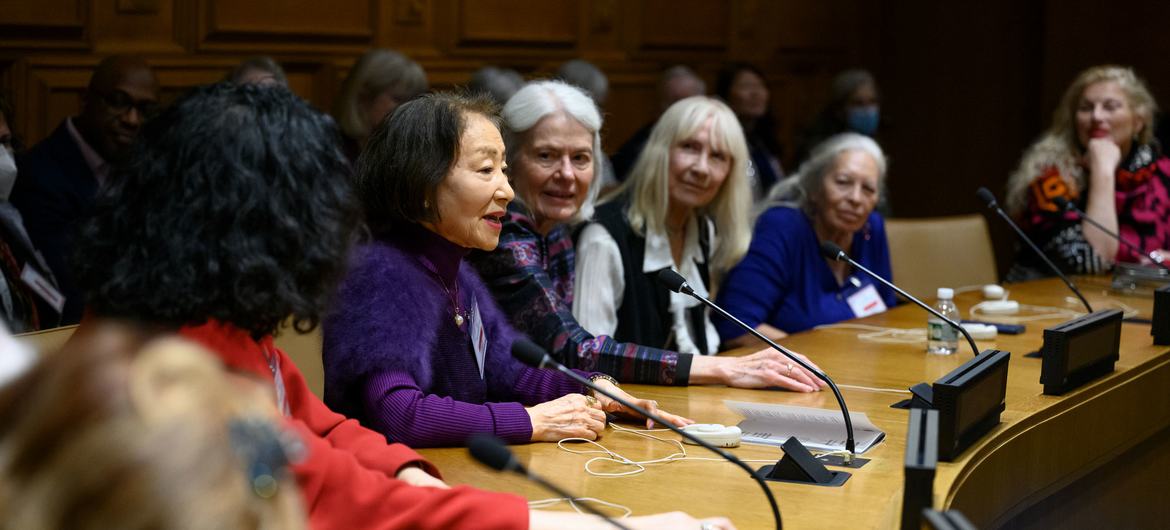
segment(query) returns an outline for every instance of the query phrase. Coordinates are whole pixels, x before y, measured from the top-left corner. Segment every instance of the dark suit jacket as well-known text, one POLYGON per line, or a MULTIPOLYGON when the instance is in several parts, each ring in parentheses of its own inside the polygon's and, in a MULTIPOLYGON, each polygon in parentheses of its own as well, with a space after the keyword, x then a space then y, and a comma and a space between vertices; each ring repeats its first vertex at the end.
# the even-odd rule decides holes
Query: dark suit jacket
POLYGON ((80 319, 84 305, 82 295, 69 270, 68 264, 73 247, 72 239, 79 223, 89 211, 98 188, 97 180, 63 121, 51 135, 17 158, 18 175, 10 201, 21 213, 29 236, 35 248, 39 249, 56 278, 66 301, 62 316, 62 325, 77 323, 80 319))

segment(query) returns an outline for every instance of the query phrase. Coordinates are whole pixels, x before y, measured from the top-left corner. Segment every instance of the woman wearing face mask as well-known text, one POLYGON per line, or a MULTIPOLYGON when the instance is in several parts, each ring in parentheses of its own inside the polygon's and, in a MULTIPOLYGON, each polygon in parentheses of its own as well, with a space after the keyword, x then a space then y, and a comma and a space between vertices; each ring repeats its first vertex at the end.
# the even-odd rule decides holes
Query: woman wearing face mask
MULTIPOLYGON (((776 339, 820 325, 881 312, 897 302, 893 291, 876 283, 866 275, 853 273, 849 264, 824 259, 819 251, 821 241, 830 241, 838 245, 861 264, 887 278, 891 277, 891 266, 882 217, 874 210, 883 188, 886 160, 879 146, 870 138, 854 133, 845 133, 833 137, 817 148, 796 175, 778 185, 769 195, 768 208, 758 218, 751 245, 745 257, 728 275, 719 294, 719 303, 734 315, 766 336, 776 339)), ((739 346, 754 343, 756 339, 737 327, 720 322, 718 327, 724 342, 739 346)))
POLYGON ((0 313, 13 334, 55 327, 59 322, 61 308, 64 301, 59 293, 51 271, 40 254, 34 247, 25 229, 21 215, 8 199, 18 176, 14 154, 13 137, 8 119, 11 115, 10 107, 4 97, 0 94, 0 270, 4 278, 0 285, 0 313))
MULTIPOLYGON (((660 117, 628 179, 616 193, 615 199, 599 207, 595 221, 585 227, 579 237, 573 312, 581 326, 595 334, 612 336, 618 340, 700 355, 716 354, 720 340, 706 307, 690 296, 669 292, 656 279, 660 271, 673 268, 685 278, 698 295, 708 296, 720 274, 741 258, 748 247, 751 194, 746 174, 748 156, 743 134, 731 109, 718 100, 698 95, 675 103, 660 117)), ((821 387, 813 376, 792 363, 761 360, 761 364, 773 363, 782 387, 811 392, 821 387)))
MULTIPOLYGON (((324 323, 325 402, 395 440, 415 447, 460 446, 474 433, 492 433, 512 443, 559 440, 569 437, 597 438, 605 428, 606 412, 626 413, 620 405, 602 396, 590 396, 584 387, 558 372, 525 367, 511 356, 515 333, 472 268, 463 265, 470 249, 493 250, 499 242, 502 220, 514 195, 505 175, 505 148, 499 130, 497 109, 489 100, 444 94, 425 96, 404 104, 375 130, 357 165, 356 183, 373 239, 355 251, 349 272, 324 323)), ((583 372, 597 384, 656 412, 656 403, 636 399, 617 388, 611 376, 583 372)), ((684 426, 690 421, 662 412, 667 419, 684 426)))
MULTIPOLYGON (((1153 136, 1153 116, 1157 108, 1151 93, 1131 69, 1118 66, 1097 66, 1081 72, 1067 90, 1054 114, 1052 126, 1025 154, 1015 173, 1010 177, 1006 203, 1010 212, 1019 219, 1020 225, 1057 265, 1069 273, 1092 274, 1106 271, 1116 262, 1143 263, 1170 258, 1170 166, 1170 159, 1163 156, 1153 136), (1142 251, 1136 252, 1079 218, 1075 213, 1063 211, 1053 202, 1058 196, 1068 201, 1142 251)), ((1034 254, 1022 248, 1008 276, 1009 282, 1051 275, 1034 254)))
POLYGON ((601 117, 590 97, 579 89, 558 81, 539 81, 528 85, 511 98, 503 111, 504 137, 508 154, 509 175, 517 196, 504 218, 499 247, 490 252, 473 251, 469 257, 514 325, 571 368, 602 371, 624 382, 662 385, 717 384, 739 387, 790 387, 794 381, 782 376, 786 360, 770 348, 750 356, 730 357, 695 355, 621 342, 607 335, 594 336, 580 326, 572 314, 576 256, 573 234, 577 226, 592 217, 599 184, 595 179, 600 142, 601 117))
POLYGON ((880 124, 880 97, 876 82, 872 74, 866 70, 854 69, 844 71, 837 75, 832 82, 829 103, 818 114, 814 122, 804 133, 797 152, 796 160, 801 164, 810 156, 811 150, 832 136, 846 132, 853 132, 876 139, 880 124))

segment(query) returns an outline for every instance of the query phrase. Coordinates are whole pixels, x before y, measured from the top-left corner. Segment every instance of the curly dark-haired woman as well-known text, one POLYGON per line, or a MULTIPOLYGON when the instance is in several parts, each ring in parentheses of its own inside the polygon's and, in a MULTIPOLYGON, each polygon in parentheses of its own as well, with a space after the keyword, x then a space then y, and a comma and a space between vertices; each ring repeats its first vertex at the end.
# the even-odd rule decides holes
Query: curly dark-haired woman
POLYGON ((437 471, 417 453, 329 410, 309 389, 293 361, 273 345, 272 335, 290 315, 298 330, 312 329, 339 273, 359 219, 347 184, 348 164, 336 145, 336 133, 329 121, 285 89, 221 84, 196 89, 146 126, 129 164, 117 173, 95 205, 94 217, 85 224, 75 262, 76 275, 85 290, 90 313, 77 333, 82 337, 104 319, 135 320, 151 331, 177 332, 210 348, 229 368, 272 382, 279 407, 308 444, 307 458, 293 468, 313 528, 525 528, 529 512, 523 498, 462 488, 448 489, 425 471, 437 471))

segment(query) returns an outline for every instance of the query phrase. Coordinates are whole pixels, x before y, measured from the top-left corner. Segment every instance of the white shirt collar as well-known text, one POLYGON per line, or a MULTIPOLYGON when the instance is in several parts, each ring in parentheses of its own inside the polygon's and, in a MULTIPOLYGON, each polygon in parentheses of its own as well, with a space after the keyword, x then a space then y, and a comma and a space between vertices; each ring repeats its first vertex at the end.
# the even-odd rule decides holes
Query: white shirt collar
MULTIPOLYGON (((686 280, 696 294, 707 298, 708 293, 699 271, 697 264, 705 262, 706 257, 703 253, 699 241, 699 225, 698 218, 692 214, 687 221, 683 253, 681 263, 675 265, 668 236, 663 232, 652 232, 647 230, 645 236, 645 244, 642 271, 648 273, 667 268, 676 269, 686 280)), ((687 295, 687 307, 693 306, 699 302, 687 295)), ((708 223, 703 223, 703 229, 710 230, 708 223)))

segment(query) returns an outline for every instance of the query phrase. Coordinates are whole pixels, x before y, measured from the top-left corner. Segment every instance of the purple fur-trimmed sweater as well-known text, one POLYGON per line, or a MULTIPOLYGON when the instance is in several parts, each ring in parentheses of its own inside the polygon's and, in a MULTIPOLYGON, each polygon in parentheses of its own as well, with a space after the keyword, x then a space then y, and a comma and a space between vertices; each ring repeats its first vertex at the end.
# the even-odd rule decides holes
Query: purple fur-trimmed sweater
POLYGON ((358 247, 352 256, 350 268, 323 323, 323 361, 325 373, 325 402, 332 408, 397 441, 413 447, 462 446, 472 433, 492 433, 510 443, 528 443, 533 431, 526 407, 585 389, 561 373, 525 367, 510 355, 515 333, 472 268, 463 264, 466 250, 417 225, 358 247), (468 315, 477 304, 487 341, 482 380, 469 335, 470 318, 460 327, 455 324, 451 298, 444 286, 456 284, 460 307, 468 315))

